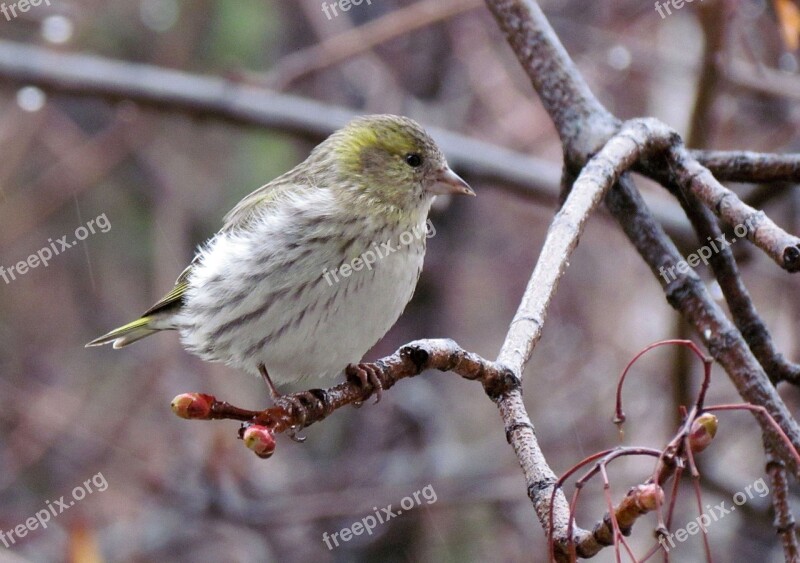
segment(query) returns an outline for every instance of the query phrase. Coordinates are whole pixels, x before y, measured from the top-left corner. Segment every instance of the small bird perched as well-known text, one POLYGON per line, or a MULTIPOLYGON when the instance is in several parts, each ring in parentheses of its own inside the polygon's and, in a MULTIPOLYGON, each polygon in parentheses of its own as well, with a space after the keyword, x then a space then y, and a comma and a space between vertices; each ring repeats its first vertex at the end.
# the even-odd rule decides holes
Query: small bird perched
MULTIPOLYGON (((263 375, 274 398, 281 397, 273 383, 287 383, 307 377, 335 376, 366 353, 395 323, 412 296, 421 271, 425 251, 427 218, 434 196, 444 194, 476 195, 449 167, 441 151, 420 125, 408 118, 389 115, 376 115, 357 118, 319 144, 303 163, 243 198, 225 217, 223 228, 200 249, 189 266, 180 274, 172 290, 136 320, 89 342, 86 347, 111 343, 117 349, 162 330, 178 330, 185 349, 205 360, 218 362, 263 375)), ((380 381, 372 381, 379 396, 380 381)))

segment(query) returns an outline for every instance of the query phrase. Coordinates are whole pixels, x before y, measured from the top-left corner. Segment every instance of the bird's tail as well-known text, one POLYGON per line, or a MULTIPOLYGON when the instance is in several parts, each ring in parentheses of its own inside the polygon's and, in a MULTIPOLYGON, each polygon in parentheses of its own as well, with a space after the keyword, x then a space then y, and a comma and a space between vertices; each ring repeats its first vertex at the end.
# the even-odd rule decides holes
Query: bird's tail
POLYGON ((153 327, 154 318, 145 316, 136 320, 95 339, 85 345, 87 347, 104 345, 113 342, 113 348, 118 349, 164 329, 153 327))

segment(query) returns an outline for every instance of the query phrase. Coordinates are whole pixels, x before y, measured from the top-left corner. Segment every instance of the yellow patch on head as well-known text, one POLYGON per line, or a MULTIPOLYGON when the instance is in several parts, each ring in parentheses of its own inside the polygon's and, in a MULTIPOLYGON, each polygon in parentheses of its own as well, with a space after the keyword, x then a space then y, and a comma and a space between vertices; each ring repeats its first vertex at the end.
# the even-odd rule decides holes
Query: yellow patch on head
POLYGON ((335 149, 339 161, 348 172, 357 173, 361 171, 364 164, 363 160, 367 154, 379 152, 402 158, 407 154, 424 150, 426 143, 425 134, 417 124, 410 120, 393 116, 371 116, 363 118, 356 119, 343 129, 335 149))

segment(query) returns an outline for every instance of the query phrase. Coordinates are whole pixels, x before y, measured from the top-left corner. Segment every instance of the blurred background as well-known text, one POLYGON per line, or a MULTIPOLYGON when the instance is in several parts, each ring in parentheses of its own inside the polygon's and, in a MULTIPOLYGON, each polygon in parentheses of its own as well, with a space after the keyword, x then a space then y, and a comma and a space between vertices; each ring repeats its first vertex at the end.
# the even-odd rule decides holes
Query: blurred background
MULTIPOLYGON (((139 315, 168 290, 199 244, 218 230, 223 216, 241 197, 302 161, 336 114, 403 113, 430 127, 461 134, 445 144, 453 163, 478 192, 477 199, 439 201, 432 216, 436 229, 416 295, 397 324, 366 358, 377 359, 415 338, 450 337, 467 349, 493 359, 499 350, 555 211, 561 151, 554 129, 488 11, 479 0, 366 0, 344 12, 318 0, 84 0, 42 0, 36 7, 19 0, 15 17, 0 16, 0 150, 0 265, 8 269, 45 248, 58 249, 50 261, 0 281, 0 531, 9 532, 59 500, 86 497, 7 547, 0 544, 0 561, 545 561, 547 546, 495 407, 475 383, 437 372, 401 382, 376 405, 343 410, 304 431, 304 445, 280 436, 274 458, 261 461, 237 441, 235 421, 189 422, 173 416, 169 401, 180 392, 207 392, 247 409, 270 404, 264 382, 222 366, 204 363, 182 351, 175 333, 166 333, 121 350, 83 348, 85 342, 139 315), (321 126, 262 127, 170 105, 144 104, 85 88, 81 94, 13 78, 7 65, 36 63, 37 57, 14 55, 19 45, 183 71, 319 102, 307 119, 321 126), (428 495, 387 523, 330 549, 322 539, 427 487, 428 495), (528 176, 480 173, 492 154, 480 150, 470 159, 467 137, 526 155, 528 176)), ((649 1, 542 1, 543 9, 594 91, 617 117, 656 116, 679 130, 692 146, 788 153, 800 151, 800 81, 796 46, 800 8, 788 1, 735 0, 695 2, 664 16, 649 1)), ((603 211, 592 218, 550 311, 545 333, 526 372, 525 400, 548 460, 558 474, 592 453, 622 442, 611 420, 616 379, 635 353, 656 340, 692 336, 667 303, 657 282, 610 218, 603 211)), ((703 366, 674 348, 660 348, 638 362, 624 390, 628 421, 622 444, 662 448, 678 427, 678 405, 692 402, 703 366)), ((704 504, 717 505, 765 476, 759 430, 749 414, 726 413, 714 444, 700 456, 704 504)), ((735 248, 749 288, 781 351, 798 360, 799 282, 743 243, 735 248)), ((768 496, 756 496, 709 528, 711 551, 719 561, 782 561, 768 496)), ((800 233, 800 191, 775 185, 732 187, 790 232, 800 233)), ((686 256, 699 246, 674 202, 656 186, 639 182, 648 200, 686 256)), ((650 459, 628 459, 610 467, 614 500, 653 471, 650 459)), ((599 480, 584 490, 577 523, 590 528, 606 510, 599 480)), ((684 480, 673 523, 677 527, 697 517, 690 479, 684 480)), ((715 366, 709 404, 740 401, 724 373, 715 366)), ((641 556, 653 543, 654 514, 637 522, 631 543, 641 556)), ((694 536, 671 552, 676 561, 703 561, 701 536, 694 536)), ((798 390, 780 388, 791 410, 798 412, 798 390)), ((145 78, 141 68, 130 68, 127 79, 145 78)), ((613 561, 609 548, 596 561, 613 561)))

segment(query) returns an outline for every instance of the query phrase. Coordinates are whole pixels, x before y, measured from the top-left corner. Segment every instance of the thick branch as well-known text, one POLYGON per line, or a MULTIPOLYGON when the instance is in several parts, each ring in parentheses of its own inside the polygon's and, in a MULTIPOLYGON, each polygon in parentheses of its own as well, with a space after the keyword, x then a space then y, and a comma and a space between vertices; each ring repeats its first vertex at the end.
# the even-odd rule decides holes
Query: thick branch
POLYGON ((570 168, 579 168, 586 160, 587 155, 594 154, 617 130, 619 123, 596 98, 579 72, 536 2, 529 0, 486 0, 487 5, 505 34, 507 40, 532 83, 545 108, 555 125, 564 146, 565 160, 570 168))
MULTIPOLYGON (((636 162, 643 152, 665 150, 675 141, 672 132, 654 120, 636 120, 625 124, 622 128, 582 170, 563 206, 552 222, 535 268, 497 359, 497 364, 508 367, 513 374, 520 377, 541 335, 549 304, 565 271, 587 219, 619 176, 636 162)), ((523 469, 529 494, 543 527, 549 529, 552 514, 556 541, 562 547, 566 545, 570 511, 560 489, 555 496, 556 508, 550 506, 555 476, 541 452, 532 426, 522 404, 521 391, 516 389, 497 400, 512 445, 523 469)), ((583 556, 590 556, 602 547, 588 531, 578 529, 574 534, 583 556)))
POLYGON ((622 128, 583 169, 571 190, 564 205, 551 224, 542 250, 497 361, 508 366, 516 373, 521 373, 540 337, 546 312, 559 280, 564 273, 571 254, 576 246, 586 220, 618 177, 636 163, 642 155, 667 149, 675 140, 674 133, 656 120, 633 120, 626 123, 622 128))
MULTIPOLYGON (((531 0, 486 0, 489 6, 557 128, 564 147, 565 161, 564 186, 568 188, 580 168, 613 134, 619 122, 606 111, 589 90, 536 4, 531 0)), ((767 409, 790 436, 794 449, 800 442, 800 430, 739 334, 708 295, 697 276, 693 275, 680 279, 680 283, 665 289, 671 304, 683 314, 701 336, 714 357, 720 361, 744 398, 767 409)), ((655 221, 628 177, 624 176, 608 197, 608 206, 655 274, 659 267, 677 263, 680 259, 677 250, 655 221)), ((763 419, 757 418, 772 442, 779 444, 781 440, 763 419)), ((780 453, 797 473, 795 461, 783 448, 780 453)), ((584 536, 585 544, 579 544, 593 552, 595 546, 588 546, 595 538, 584 536)), ((792 263, 792 257, 781 254, 781 264, 792 263)), ((523 348, 514 355, 527 358, 528 348, 523 348)), ((534 335, 542 328, 534 325, 534 335)), ((752 238, 758 243, 758 232, 752 238)))

